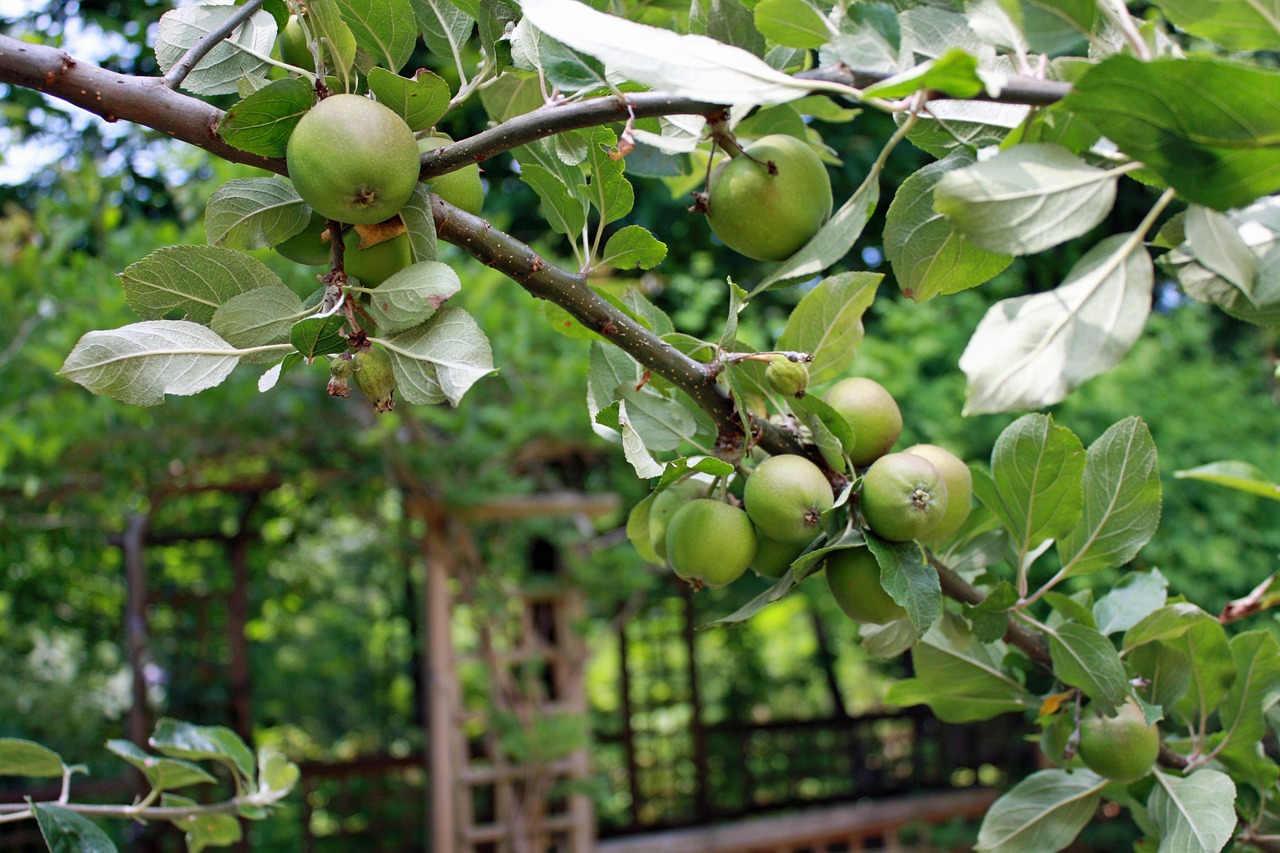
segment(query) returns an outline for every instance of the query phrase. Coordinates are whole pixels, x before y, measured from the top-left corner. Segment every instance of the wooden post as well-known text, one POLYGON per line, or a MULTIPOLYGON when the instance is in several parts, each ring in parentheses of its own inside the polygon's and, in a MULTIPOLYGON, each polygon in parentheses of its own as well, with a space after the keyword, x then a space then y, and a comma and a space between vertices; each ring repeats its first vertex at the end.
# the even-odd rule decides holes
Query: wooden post
POLYGON ((453 672, 448 581, 452 569, 447 528, 447 517, 439 505, 430 505, 426 514, 427 529, 422 550, 426 561, 426 589, 422 599, 422 620, 426 627, 423 660, 429 735, 426 751, 429 757, 429 776, 430 849, 435 853, 451 853, 456 849, 458 837, 454 817, 454 775, 452 743, 457 725, 453 688, 457 678, 453 672))

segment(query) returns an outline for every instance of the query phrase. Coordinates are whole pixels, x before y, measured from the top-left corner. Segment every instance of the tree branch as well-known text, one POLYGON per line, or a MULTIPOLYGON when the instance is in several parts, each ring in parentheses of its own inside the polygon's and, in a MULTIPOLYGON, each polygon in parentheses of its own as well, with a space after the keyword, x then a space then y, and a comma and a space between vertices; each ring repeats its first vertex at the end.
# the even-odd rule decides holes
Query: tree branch
POLYGON ((27 43, 0 34, 0 82, 19 86, 50 95, 86 110, 110 122, 124 120, 159 131, 177 140, 197 146, 229 161, 251 165, 281 174, 287 173, 283 159, 262 157, 232 147, 215 134, 215 129, 224 112, 206 103, 169 88, 162 78, 122 75, 73 58, 63 50, 27 43))
MULTIPOLYGON (((1052 668, 1052 660, 1044 638, 1036 631, 1009 616, 1005 639, 1021 650, 1032 660, 1042 665, 1052 668)), ((985 595, 951 568, 938 560, 930 553, 927 558, 938 574, 943 594, 957 601, 976 606, 985 600, 985 595)))
POLYGON ((199 39, 163 77, 165 84, 173 89, 177 89, 203 58, 219 43, 230 36, 240 25, 254 14, 266 0, 247 0, 242 7, 230 16, 223 24, 199 39))
MULTIPOLYGON (((486 220, 463 211, 432 194, 432 204, 438 235, 443 239, 463 249, 484 264, 503 273, 536 298, 545 299, 561 307, 586 328, 601 335, 639 362, 683 391, 714 420, 721 433, 741 433, 743 429, 733 402, 716 383, 709 367, 686 356, 595 293, 584 278, 547 261, 522 242, 493 227, 486 220)), ((759 418, 753 426, 760 434, 759 444, 772 453, 805 453, 794 436, 759 418)))

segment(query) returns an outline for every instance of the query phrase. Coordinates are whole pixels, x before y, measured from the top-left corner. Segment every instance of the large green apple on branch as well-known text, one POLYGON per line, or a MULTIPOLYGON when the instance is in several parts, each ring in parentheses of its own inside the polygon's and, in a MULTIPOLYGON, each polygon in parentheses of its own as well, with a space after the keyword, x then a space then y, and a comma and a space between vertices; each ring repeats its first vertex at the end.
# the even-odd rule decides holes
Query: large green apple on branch
MULTIPOLYGON (((1265 629, 1227 633, 1229 624, 1274 604, 1267 578, 1254 599, 1217 617, 1169 593, 1165 576, 1128 568, 1158 525, 1162 491, 1153 439, 1139 418, 1124 418, 1088 444, 1042 413, 1008 425, 987 460, 967 465, 941 446, 896 447, 904 421, 890 390, 855 375, 864 314, 886 280, 850 251, 865 235, 882 247, 901 295, 920 302, 979 287, 1021 258, 1108 228, 1118 189, 1143 209, 1132 228, 1100 236, 1053 288, 994 301, 956 362, 968 379, 967 414, 1039 410, 1119 363, 1146 326, 1158 264, 1186 295, 1265 328, 1280 324, 1280 104, 1265 95, 1279 90, 1280 18, 1262 4, 1156 0, 1136 16, 1121 3, 722 1, 675 11, 623 1, 608 14, 571 0, 453 3, 436 0, 251 0, 240 5, 183 5, 162 18, 154 47, 162 78, 120 76, 49 47, 0 36, 0 82, 40 91, 109 119, 134 122, 265 173, 224 183, 207 201, 207 245, 166 247, 127 267, 120 280, 139 323, 84 335, 61 372, 94 393, 141 406, 220 385, 238 365, 259 366, 264 393, 288 373, 344 396, 354 384, 380 412, 398 405, 458 404, 496 368, 485 329, 451 299, 462 289, 470 257, 557 310, 557 327, 584 341, 589 421, 654 489, 630 514, 627 532, 641 554, 701 587, 723 586, 755 570, 770 586, 722 623, 742 621, 819 573, 874 655, 912 654, 913 674, 889 690, 895 705, 927 704, 941 720, 958 723, 1015 713, 1036 719, 1060 764, 1016 782, 983 819, 980 850, 1043 853, 1068 846, 1106 798, 1128 810, 1154 849, 1219 851, 1230 843, 1277 850, 1280 765, 1257 744, 1276 733, 1280 646, 1265 629), (691 220, 710 250, 761 261, 724 288, 729 308, 719 333, 696 339, 632 285, 635 270, 662 277, 667 223, 634 222, 636 192, 693 192, 691 220), (509 155, 547 223, 542 254, 485 221, 479 164, 509 155), (831 196, 832 129, 871 109, 895 121, 863 181, 843 198, 831 196), (739 322, 791 285, 803 285, 776 342, 760 353, 740 341, 739 322), (251 253, 267 249, 322 270, 320 288, 304 300, 251 253), (881 199, 881 170, 907 142, 934 158, 881 199), (454 142, 438 134, 446 117, 481 109, 486 129, 454 142), (1117 579, 1097 595, 1076 580, 1102 571, 1117 579), (413 57, 450 77, 402 73, 413 57), (460 248, 459 271, 442 261, 441 241, 460 248), (865 233, 880 208, 884 232, 865 233), (225 113, 202 98, 232 100, 225 113)), ((1261 494, 1267 488, 1215 469, 1201 476, 1261 494)))

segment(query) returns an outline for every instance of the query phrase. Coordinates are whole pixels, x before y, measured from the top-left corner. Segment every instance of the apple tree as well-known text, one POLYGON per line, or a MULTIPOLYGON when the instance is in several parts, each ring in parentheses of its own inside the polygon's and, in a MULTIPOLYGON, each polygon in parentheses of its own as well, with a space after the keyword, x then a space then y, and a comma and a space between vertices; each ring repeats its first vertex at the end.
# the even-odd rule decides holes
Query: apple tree
MULTIPOLYGON (((893 451, 903 420, 889 392, 853 376, 865 313, 886 281, 850 252, 880 208, 884 250, 900 295, 920 303, 982 286, 1015 261, 1087 235, 1097 240, 1050 289, 993 302, 955 362, 968 379, 965 414, 1041 410, 1120 362, 1145 329, 1158 269, 1186 295, 1260 327, 1280 324, 1280 36, 1276 3, 1156 0, 1136 11, 1115 0, 895 0, 696 0, 691 5, 529 0, 255 0, 179 6, 160 17, 151 46, 162 77, 115 74, 55 48, 0 36, 0 81, 157 131, 263 174, 225 182, 207 200, 207 244, 166 246, 126 267, 119 280, 139 322, 83 336, 60 371, 90 392, 144 407, 220 385, 234 369, 258 370, 263 394, 292 372, 340 397, 359 391, 374 407, 458 405, 496 369, 486 331, 451 300, 469 274, 442 261, 441 242, 498 271, 546 306, 544 314, 587 345, 586 416, 654 489, 631 513, 627 529, 640 554, 700 586, 726 585, 751 568, 776 583, 721 623, 742 622, 820 570, 873 654, 912 654, 914 675, 891 688, 892 703, 925 705, 952 724, 1018 713, 1036 719, 1054 765, 1013 785, 982 821, 979 850, 1042 853, 1067 847, 1106 799, 1126 808, 1154 850, 1280 849, 1280 767, 1274 759, 1280 648, 1272 631, 1227 629, 1276 603, 1271 578, 1217 616, 1178 596, 1160 573, 1126 570, 1158 528, 1162 493, 1153 436, 1138 416, 1119 421, 1089 445, 1044 413, 1011 421, 988 459, 969 466, 941 447, 893 451), (631 221, 638 194, 675 188, 687 193, 694 230, 720 253, 758 260, 724 285, 730 308, 716 335, 693 336, 634 286, 643 272, 663 269, 670 223, 631 221), (503 155, 538 198, 550 249, 539 252, 487 221, 478 166, 503 155), (823 140, 868 110, 894 119, 869 170, 848 197, 833 197, 828 171, 843 153, 823 140), (803 292, 771 351, 754 351, 738 339, 739 320, 793 285, 803 292), (268 248, 316 270, 319 287, 299 296, 251 253, 268 248), (881 172, 910 145, 934 158, 882 198, 881 172), (483 110, 487 129, 456 140, 438 134, 441 123, 462 108, 483 110), (1133 230, 1104 234, 1119 191, 1146 206, 1133 230), (1122 578, 1098 597, 1075 580, 1106 570, 1122 578)), ((111 747, 153 779, 155 800, 117 809, 36 803, 0 817, 39 820, 50 839, 90 832, 84 814, 197 821, 231 812, 260 817, 297 772, 268 758, 256 774, 251 754, 220 733, 169 722, 155 742, 162 758, 111 747), (210 811, 168 793, 204 773, 187 759, 223 761, 242 783, 237 798, 210 811)), ((0 773, 42 768, 69 781, 73 769, 34 743, 0 741, 0 773)), ((1188 476, 1276 498, 1263 474, 1227 461, 1188 476)), ((216 832, 193 830, 194 846, 226 843, 216 832)))

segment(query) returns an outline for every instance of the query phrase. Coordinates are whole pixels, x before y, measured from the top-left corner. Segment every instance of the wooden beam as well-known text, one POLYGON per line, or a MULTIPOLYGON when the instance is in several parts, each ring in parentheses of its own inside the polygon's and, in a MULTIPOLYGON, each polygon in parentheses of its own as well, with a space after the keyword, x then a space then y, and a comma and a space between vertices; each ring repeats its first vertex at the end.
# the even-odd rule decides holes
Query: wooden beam
POLYGON ((986 788, 970 788, 933 794, 913 795, 748 819, 732 823, 639 835, 602 841, 597 846, 597 853, 753 853, 759 851, 806 848, 827 842, 893 833, 898 828, 915 823, 935 824, 957 817, 976 817, 984 813, 1000 792, 986 788))

